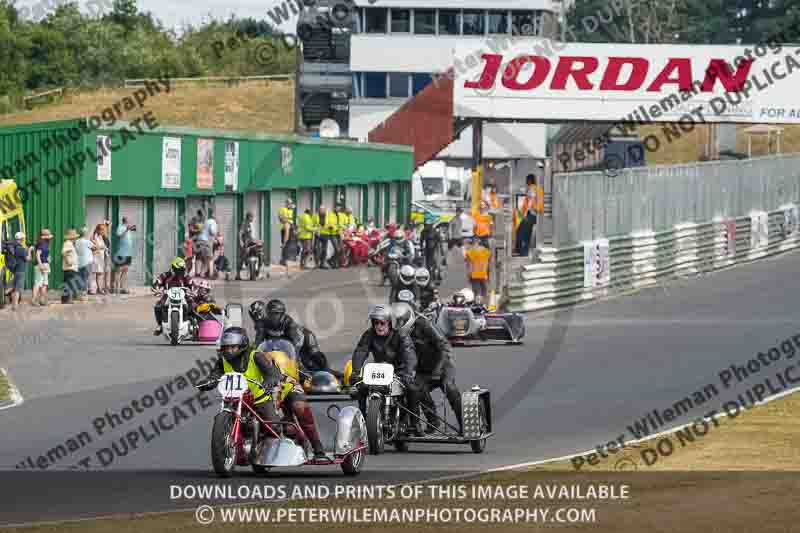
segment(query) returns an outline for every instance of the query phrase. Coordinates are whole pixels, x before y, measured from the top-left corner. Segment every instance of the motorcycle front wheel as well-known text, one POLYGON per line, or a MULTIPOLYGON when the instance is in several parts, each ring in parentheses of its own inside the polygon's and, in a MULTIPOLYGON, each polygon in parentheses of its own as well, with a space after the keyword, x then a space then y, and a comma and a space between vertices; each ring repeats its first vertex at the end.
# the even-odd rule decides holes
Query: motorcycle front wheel
POLYGON ((366 424, 369 448, 370 455, 379 455, 384 452, 385 444, 383 428, 382 411, 382 401, 378 398, 373 398, 368 400, 366 424))
POLYGON ((212 465, 217 475, 221 477, 230 477, 235 467, 236 461, 236 457, 235 442, 233 432, 235 417, 232 413, 224 411, 217 414, 214 419, 211 438, 211 455, 212 465))
POLYGON ((176 310, 171 312, 170 321, 170 341, 172 346, 176 346, 179 342, 180 330, 179 332, 180 325, 179 316, 179 312, 176 310))
POLYGON ((258 262, 256 261, 248 261, 249 271, 249 280, 254 282, 257 278, 258 268, 258 262))

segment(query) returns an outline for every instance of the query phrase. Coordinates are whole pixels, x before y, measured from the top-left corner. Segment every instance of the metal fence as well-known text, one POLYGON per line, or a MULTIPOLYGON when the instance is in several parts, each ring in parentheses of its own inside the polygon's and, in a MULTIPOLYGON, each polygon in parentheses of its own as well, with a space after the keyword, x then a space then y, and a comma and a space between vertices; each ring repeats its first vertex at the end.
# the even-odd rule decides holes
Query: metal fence
POLYGON ((681 223, 699 223, 719 217, 742 217, 754 210, 771 211, 784 204, 800 200, 800 153, 795 153, 740 160, 702 162, 680 165, 627 168, 612 175, 604 171, 556 174, 553 179, 553 246, 559 248, 594 239, 650 231, 658 232, 667 230, 681 223))

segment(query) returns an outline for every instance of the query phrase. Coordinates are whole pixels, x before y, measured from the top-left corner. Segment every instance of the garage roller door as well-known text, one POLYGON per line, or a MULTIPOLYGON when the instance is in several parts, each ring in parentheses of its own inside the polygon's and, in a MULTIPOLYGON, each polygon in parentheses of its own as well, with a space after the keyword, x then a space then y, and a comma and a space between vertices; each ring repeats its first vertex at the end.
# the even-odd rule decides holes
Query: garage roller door
POLYGON ((348 185, 346 191, 346 206, 351 209, 353 214, 357 220, 361 221, 361 187, 356 185, 348 185))
POLYGON ((330 211, 335 209, 335 187, 324 187, 322 190, 322 204, 330 211))
POLYGON ((389 216, 392 223, 400 224, 404 222, 398 219, 398 204, 397 200, 398 186, 396 182, 388 184, 390 191, 389 202, 390 200, 390 212, 389 216))
POLYGON ((271 230, 270 264, 276 264, 280 262, 281 250, 281 226, 278 219, 279 209, 286 207, 286 201, 290 196, 290 191, 284 190, 272 190, 271 195, 271 211, 272 217, 270 226, 271 230))
POLYGON ((298 197, 297 207, 298 223, 299 221, 299 215, 303 213, 307 208, 313 212, 313 207, 312 196, 313 194, 312 189, 303 189, 298 192, 297 199, 298 197))
POLYGON ((236 222, 237 219, 235 211, 235 196, 231 195, 222 195, 215 198, 215 204, 214 215, 217 222, 219 231, 222 233, 225 245, 224 252, 232 266, 237 264, 237 234, 238 230, 236 222))
POLYGON ((147 275, 145 264, 145 249, 147 232, 145 202, 143 199, 128 198, 121 198, 119 204, 119 208, 120 224, 123 217, 127 217, 129 224, 137 225, 137 231, 133 233, 132 263, 129 269, 128 276, 128 281, 130 286, 142 286, 148 284, 147 275))
POLYGON ((182 243, 178 243, 178 221, 176 200, 172 199, 160 199, 156 198, 154 205, 154 266, 155 274, 164 272, 168 270, 171 262, 182 251, 182 243))
POLYGON ((105 220, 110 219, 109 199, 106 197, 87 197, 86 202, 86 225, 89 229, 92 235, 97 224, 101 224, 105 220))

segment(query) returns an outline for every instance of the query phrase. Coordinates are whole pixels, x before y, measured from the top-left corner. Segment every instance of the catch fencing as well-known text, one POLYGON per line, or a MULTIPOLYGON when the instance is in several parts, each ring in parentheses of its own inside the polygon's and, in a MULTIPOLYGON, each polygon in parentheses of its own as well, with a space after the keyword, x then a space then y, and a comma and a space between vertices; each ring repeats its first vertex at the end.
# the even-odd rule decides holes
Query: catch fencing
POLYGON ((554 176, 554 247, 538 247, 537 261, 521 268, 507 286, 506 305, 510 311, 532 311, 579 303, 618 292, 652 285, 669 278, 690 276, 751 261, 797 248, 800 244, 800 153, 741 161, 707 162, 683 165, 628 169, 615 178, 595 171, 554 176))

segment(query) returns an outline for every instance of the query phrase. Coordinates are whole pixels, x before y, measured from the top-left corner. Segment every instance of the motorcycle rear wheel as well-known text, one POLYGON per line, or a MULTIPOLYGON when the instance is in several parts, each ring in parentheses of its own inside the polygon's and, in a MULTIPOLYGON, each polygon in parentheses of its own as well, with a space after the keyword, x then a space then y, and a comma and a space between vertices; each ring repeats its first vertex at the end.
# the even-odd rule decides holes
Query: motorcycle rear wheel
POLYGON ((236 453, 234 439, 232 434, 235 418, 233 414, 228 412, 220 412, 215 416, 212 429, 211 442, 211 455, 212 465, 217 475, 221 477, 230 477, 235 467, 236 461, 236 453))

